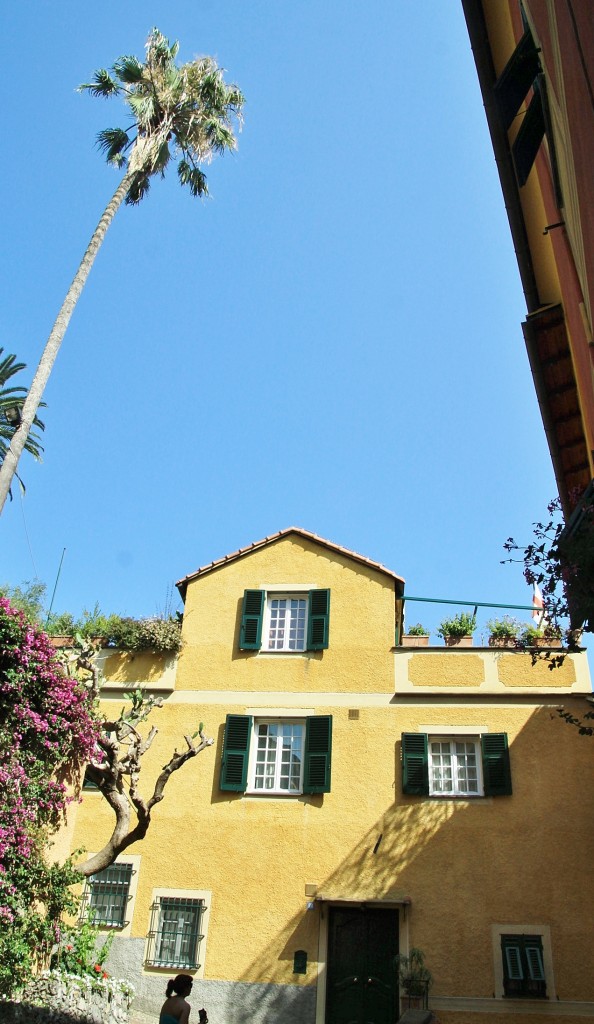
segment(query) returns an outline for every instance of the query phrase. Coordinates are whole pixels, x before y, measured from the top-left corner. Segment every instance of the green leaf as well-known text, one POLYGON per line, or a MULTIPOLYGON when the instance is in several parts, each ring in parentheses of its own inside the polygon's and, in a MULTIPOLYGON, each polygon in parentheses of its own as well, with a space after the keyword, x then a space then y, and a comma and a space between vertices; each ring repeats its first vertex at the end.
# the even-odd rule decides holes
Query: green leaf
POLYGON ((113 65, 113 72, 120 81, 126 84, 135 84, 143 80, 144 68, 142 64, 135 56, 126 55, 119 58, 113 65))
POLYGON ((126 205, 138 205, 148 192, 150 188, 150 174, 145 172, 136 174, 131 184, 125 199, 126 205))
POLYGON ((79 91, 88 91, 94 96, 101 96, 106 97, 120 93, 120 87, 116 81, 111 77, 106 69, 100 69, 95 72, 93 81, 90 83, 85 83, 79 86, 79 91))
POLYGON ((122 129, 107 129, 97 133, 97 142, 100 149, 105 155, 108 163, 114 163, 121 164, 123 159, 122 152, 126 147, 130 145, 130 140, 128 134, 122 129))

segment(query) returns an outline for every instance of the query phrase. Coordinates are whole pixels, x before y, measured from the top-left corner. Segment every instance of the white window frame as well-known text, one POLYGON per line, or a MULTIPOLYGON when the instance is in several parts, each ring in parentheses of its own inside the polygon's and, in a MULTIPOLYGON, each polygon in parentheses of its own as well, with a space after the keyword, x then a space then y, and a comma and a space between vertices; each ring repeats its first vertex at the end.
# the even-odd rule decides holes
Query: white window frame
POLYGON ((440 733, 436 734, 428 734, 428 751, 429 795, 434 797, 471 799, 484 796, 484 790, 482 768, 482 757, 480 737, 473 733, 469 735, 440 733), (434 786, 433 767, 433 756, 432 743, 446 743, 450 744, 461 743, 472 744, 474 748, 477 779, 477 790, 462 789, 458 781, 457 764, 457 755, 454 750, 449 753, 452 759, 452 789, 448 790, 439 789, 434 786))
POLYGON ((308 594, 297 591, 284 591, 272 590, 266 592, 265 612, 263 626, 262 648, 265 652, 286 654, 303 653, 307 650, 308 606, 308 594), (276 600, 284 600, 288 601, 295 600, 304 602, 302 646, 290 647, 290 621, 285 627, 285 633, 282 646, 271 646, 272 610, 272 602, 276 600))
MULTIPOLYGON (((509 1003, 510 997, 505 996, 503 959, 501 945, 501 935, 532 935, 540 937, 542 942, 543 960, 547 995, 546 1000, 541 998, 535 998, 533 1003, 541 1005, 545 1002, 551 1002, 557 999, 553 969, 550 926, 543 924, 532 923, 528 924, 492 924, 492 938, 495 990, 495 997, 509 1003)), ((521 997, 522 1004, 527 1001, 526 997, 521 997)))
POLYGON ((248 781, 246 791, 247 795, 292 797, 299 796, 303 794, 304 758, 306 728, 305 717, 300 716, 270 715, 263 716, 259 714, 254 717, 250 742, 250 747, 248 767, 248 781), (269 725, 282 726, 299 726, 301 730, 301 762, 298 789, 281 788, 279 784, 280 778, 282 747, 277 749, 275 759, 275 785, 270 788, 256 787, 256 770, 258 765, 259 733, 260 727, 269 725))

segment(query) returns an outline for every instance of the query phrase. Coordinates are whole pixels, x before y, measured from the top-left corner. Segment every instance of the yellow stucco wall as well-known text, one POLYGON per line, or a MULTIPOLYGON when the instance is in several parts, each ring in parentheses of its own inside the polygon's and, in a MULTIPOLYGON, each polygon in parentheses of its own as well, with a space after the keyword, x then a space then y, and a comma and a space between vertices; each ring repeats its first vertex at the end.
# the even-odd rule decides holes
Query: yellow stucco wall
POLYGON ((188 587, 184 616, 183 639, 176 684, 179 689, 301 691, 348 690, 355 691, 391 691, 393 684, 390 659, 386 656, 394 642, 394 582, 391 577, 355 563, 305 539, 292 537, 284 538, 203 576, 188 587), (331 589, 330 644, 328 650, 308 653, 296 658, 291 654, 238 651, 238 640, 244 589, 257 589, 285 584, 304 585, 331 589))
MULTIPOLYGON (((141 855, 131 934, 146 937, 155 888, 211 890, 209 933, 202 954, 205 980, 316 984, 324 902, 307 910, 305 888, 311 884, 324 900, 411 900, 401 915, 401 938, 425 950, 434 981, 433 996, 491 998, 494 988, 491 924, 545 923, 550 926, 557 988, 562 999, 594 999, 594 974, 584 971, 583 951, 594 947, 594 898, 585 884, 594 858, 594 793, 590 784, 594 745, 566 726, 555 712, 555 699, 517 693, 518 681, 532 673, 529 656, 509 654, 509 696, 468 693, 468 685, 481 687, 482 663, 479 652, 413 654, 429 660, 432 680, 459 680, 458 694, 424 696, 421 685, 399 695, 394 686, 394 580, 304 541, 285 539, 196 579, 188 588, 184 634, 175 687, 153 718, 159 732, 145 759, 143 777, 151 780, 201 719, 215 743, 171 778, 163 802, 155 808, 148 837, 127 852, 141 855), (255 713, 259 707, 289 714, 299 708, 333 717, 332 792, 289 798, 237 795, 218 789, 225 715, 255 713), (403 732, 456 729, 509 734, 513 796, 460 800, 405 796, 401 790, 400 737, 403 732), (239 619, 243 589, 290 583, 331 588, 330 647, 319 654, 274 655, 238 652, 239 619), (298 948, 308 951, 308 974, 293 975, 293 955, 298 948)), ((88 793, 80 807, 73 843, 94 851, 104 843, 113 819, 99 794, 88 793)), ((564 705, 582 712, 583 697, 563 694, 564 705)), ((122 701, 114 697, 104 704, 109 715, 117 714, 122 701)), ((447 1014, 453 1024, 468 1018, 447 1014)), ((553 674, 546 668, 547 689, 553 674)))

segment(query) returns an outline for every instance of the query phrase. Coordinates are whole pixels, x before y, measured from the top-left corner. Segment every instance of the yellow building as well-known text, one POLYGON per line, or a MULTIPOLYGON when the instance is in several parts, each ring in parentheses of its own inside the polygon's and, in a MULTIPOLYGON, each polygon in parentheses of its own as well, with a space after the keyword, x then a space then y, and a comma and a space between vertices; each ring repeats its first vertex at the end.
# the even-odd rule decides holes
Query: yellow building
MULTIPOLYGON (((585 652, 568 656, 557 670, 519 650, 416 648, 394 644, 401 631, 403 580, 381 565, 300 529, 288 529, 203 567, 177 583, 185 602, 182 650, 176 663, 151 664, 147 656, 111 655, 105 662, 105 702, 112 714, 131 682, 144 682, 165 701, 154 717, 160 732, 146 757, 145 773, 154 777, 183 735, 195 731, 201 719, 215 743, 173 776, 144 841, 130 848, 114 867, 91 880, 88 897, 105 922, 117 928, 110 969, 135 983, 138 1009, 157 1014, 167 977, 188 970, 195 978, 192 1004, 207 1007, 212 1024, 274 1021, 280 1024, 393 1024, 400 1012, 396 955, 420 947, 433 978, 428 1000, 443 1024, 494 1023, 530 1014, 532 1021, 594 1015, 594 907, 588 879, 594 858, 594 801, 591 777, 594 747, 555 714, 559 704, 578 711, 591 689, 585 652)), ((93 852, 102 846, 113 822, 99 793, 87 792, 79 810, 72 844, 93 852)))

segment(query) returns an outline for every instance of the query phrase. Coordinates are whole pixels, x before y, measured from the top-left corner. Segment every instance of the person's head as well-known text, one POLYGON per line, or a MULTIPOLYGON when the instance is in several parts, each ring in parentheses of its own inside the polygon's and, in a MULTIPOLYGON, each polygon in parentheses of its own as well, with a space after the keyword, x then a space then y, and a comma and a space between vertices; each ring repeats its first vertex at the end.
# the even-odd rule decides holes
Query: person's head
POLYGON ((184 997, 190 994, 193 984, 193 979, 190 975, 184 974, 180 974, 168 982, 166 990, 166 997, 171 997, 174 993, 179 996, 184 997))

